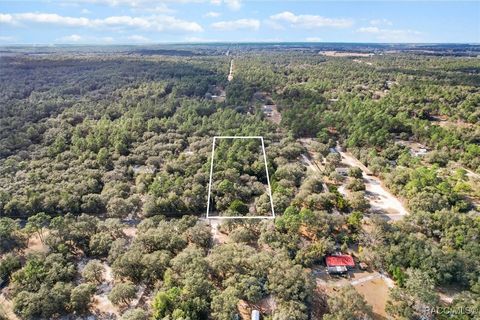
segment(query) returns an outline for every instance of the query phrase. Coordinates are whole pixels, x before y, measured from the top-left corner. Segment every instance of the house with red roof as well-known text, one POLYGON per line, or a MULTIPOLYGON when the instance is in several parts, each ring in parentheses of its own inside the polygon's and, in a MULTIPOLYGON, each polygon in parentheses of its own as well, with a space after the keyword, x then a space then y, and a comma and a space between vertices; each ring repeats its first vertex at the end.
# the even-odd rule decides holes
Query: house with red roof
POLYGON ((344 274, 348 272, 348 270, 352 269, 355 267, 355 263, 353 257, 349 255, 332 255, 326 257, 327 272, 330 274, 344 274))

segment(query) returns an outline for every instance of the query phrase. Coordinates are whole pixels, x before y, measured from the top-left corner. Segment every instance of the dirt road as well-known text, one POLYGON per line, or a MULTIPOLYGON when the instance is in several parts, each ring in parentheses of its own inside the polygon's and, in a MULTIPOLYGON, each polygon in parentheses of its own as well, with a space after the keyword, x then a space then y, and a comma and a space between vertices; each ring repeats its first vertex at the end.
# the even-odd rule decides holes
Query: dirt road
POLYGON ((234 64, 234 60, 232 59, 231 61, 229 74, 227 79, 229 80, 227 81, 232 81, 233 79, 233 72, 234 64))
POLYGON ((366 198, 370 201, 371 208, 374 212, 378 212, 383 214, 391 220, 398 220, 403 218, 408 212, 400 200, 387 190, 382 184, 379 178, 371 175, 371 171, 352 155, 350 153, 342 151, 339 147, 334 148, 342 156, 342 163, 346 165, 359 167, 363 173, 363 178, 366 188, 366 198))

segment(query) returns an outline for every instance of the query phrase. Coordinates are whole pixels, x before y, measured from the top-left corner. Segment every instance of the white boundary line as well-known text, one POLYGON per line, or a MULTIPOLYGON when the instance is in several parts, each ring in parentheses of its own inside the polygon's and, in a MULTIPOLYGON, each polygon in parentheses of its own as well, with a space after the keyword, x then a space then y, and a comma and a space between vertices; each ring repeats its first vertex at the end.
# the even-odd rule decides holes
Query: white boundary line
POLYGON ((213 138, 211 159, 210 170, 209 185, 208 189, 207 206, 206 218, 209 219, 274 219, 275 215, 269 175, 268 170, 268 165, 267 161, 264 141, 263 136, 214 136, 213 138), (216 139, 261 139, 262 150, 264 158, 265 167, 267 180, 267 188, 271 206, 272 216, 209 216, 210 202, 211 194, 211 190, 213 175, 213 169, 214 157, 215 145, 216 139))

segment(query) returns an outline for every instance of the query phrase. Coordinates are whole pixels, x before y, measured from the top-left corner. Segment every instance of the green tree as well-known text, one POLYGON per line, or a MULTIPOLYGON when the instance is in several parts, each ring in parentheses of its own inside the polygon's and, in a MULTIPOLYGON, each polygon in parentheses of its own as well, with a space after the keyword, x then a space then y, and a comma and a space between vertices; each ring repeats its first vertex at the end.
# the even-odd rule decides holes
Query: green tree
POLYGON ((92 301, 93 296, 95 292, 95 286, 92 284, 81 284, 71 290, 70 303, 71 309, 77 313, 80 314, 87 312, 92 301))
POLYGON ((21 268, 21 265, 20 258, 16 255, 12 253, 7 253, 9 254, 4 255, 0 261, 0 276, 3 280, 7 280, 15 271, 21 268))
POLYGON ((273 314, 273 320, 308 320, 308 310, 306 305, 297 301, 284 301, 279 304, 277 308, 273 314))
POLYGON ((111 291, 108 295, 108 298, 113 304, 118 305, 128 305, 130 301, 136 297, 136 290, 134 285, 133 284, 125 283, 119 283, 114 286, 111 291))
POLYGON ((249 209, 247 205, 242 201, 238 199, 237 199, 230 203, 229 209, 233 211, 236 214, 234 215, 239 215, 241 216, 246 215, 249 213, 249 209))
POLYGON ((82 276, 84 277, 86 281, 98 284, 100 284, 103 280, 105 269, 101 262, 98 260, 90 260, 85 266, 82 272, 82 276))
POLYGON ((361 295, 355 290, 353 286, 349 285, 343 287, 332 297, 328 301, 329 309, 329 313, 324 316, 324 320, 332 320, 355 319, 372 319, 372 311, 371 307, 367 304, 362 295, 361 295))
POLYGON ((349 176, 353 178, 359 179, 362 178, 363 173, 361 169, 358 167, 350 167, 348 173, 349 176))
POLYGON ((439 301, 438 296, 435 290, 435 284, 433 279, 425 272, 418 269, 407 269, 406 274, 406 279, 404 284, 404 288, 396 287, 390 290, 390 298, 387 302, 386 309, 389 315, 402 318, 424 317, 429 320, 433 315, 427 311, 439 305, 439 301))
POLYGON ((46 213, 42 212, 28 218, 25 228, 28 233, 36 233, 41 241, 43 244, 44 242, 44 233, 47 227, 49 226, 51 218, 46 213))
POLYGON ((148 320, 148 313, 142 309, 138 308, 134 308, 136 309, 130 309, 125 312, 121 317, 120 319, 123 320, 148 320))
POLYGON ((236 290, 232 287, 227 287, 226 289, 214 295, 212 299, 211 310, 212 308, 212 315, 213 319, 218 320, 229 320, 233 319, 238 314, 237 305, 239 299, 236 294, 236 290))

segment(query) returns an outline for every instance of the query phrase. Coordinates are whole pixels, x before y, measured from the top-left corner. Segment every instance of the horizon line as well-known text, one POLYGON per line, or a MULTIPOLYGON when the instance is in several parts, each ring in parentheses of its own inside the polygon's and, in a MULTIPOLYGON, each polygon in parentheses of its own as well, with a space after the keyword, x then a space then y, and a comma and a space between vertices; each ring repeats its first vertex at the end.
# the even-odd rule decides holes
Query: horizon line
POLYGON ((91 46, 107 47, 122 46, 138 46, 171 45, 185 45, 208 44, 227 44, 231 45, 254 44, 348 44, 371 45, 464 45, 479 46, 480 42, 358 42, 326 41, 241 41, 237 42, 229 41, 198 41, 194 42, 188 41, 178 42, 157 42, 135 43, 112 43, 108 44, 96 43, 22 43, 0 44, 0 47, 17 46, 17 47, 24 46, 70 46, 74 47, 91 46))

